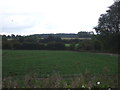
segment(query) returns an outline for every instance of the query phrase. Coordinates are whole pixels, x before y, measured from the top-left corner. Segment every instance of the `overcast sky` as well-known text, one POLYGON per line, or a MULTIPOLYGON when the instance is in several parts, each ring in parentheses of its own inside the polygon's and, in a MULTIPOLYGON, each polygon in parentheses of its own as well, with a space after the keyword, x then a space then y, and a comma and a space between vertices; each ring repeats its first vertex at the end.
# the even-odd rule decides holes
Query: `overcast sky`
POLYGON ((110 6, 115 2, 112 0, 1 0, 0 5, 0 33, 3 34, 16 34, 27 35, 31 34, 50 33, 76 33, 80 31, 93 31, 93 27, 97 25, 99 16, 104 13, 108 8, 110 6))

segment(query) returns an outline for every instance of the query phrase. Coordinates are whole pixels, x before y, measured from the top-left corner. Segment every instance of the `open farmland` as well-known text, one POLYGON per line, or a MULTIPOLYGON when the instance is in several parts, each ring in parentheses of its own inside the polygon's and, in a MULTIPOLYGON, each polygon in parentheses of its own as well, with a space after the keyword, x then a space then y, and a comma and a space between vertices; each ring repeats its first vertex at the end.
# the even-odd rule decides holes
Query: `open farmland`
POLYGON ((83 84, 86 88, 89 87, 98 87, 98 85, 96 85, 96 82, 100 81, 102 84, 99 85, 99 87, 105 87, 103 88, 110 87, 118 87, 117 81, 118 79, 117 75, 118 67, 118 61, 117 56, 105 54, 90 53, 84 52, 63 51, 48 51, 42 50, 44 51, 36 50, 3 50, 2 58, 3 58, 2 62, 3 78, 2 86, 5 87, 30 88, 78 88, 83 88, 83 84))
POLYGON ((117 73, 118 66, 117 61, 118 63, 117 57, 115 56, 100 54, 90 53, 82 52, 64 51, 47 51, 29 50, 3 50, 3 63, 2 61, 3 69, 3 77, 14 76, 20 76, 25 75, 29 73, 32 74, 32 73, 36 73, 40 75, 47 75, 56 72, 61 74, 62 75, 67 75, 78 74, 82 73, 86 71, 88 71, 92 73, 100 73, 104 71, 104 69, 106 69, 110 72, 108 73, 117 73))

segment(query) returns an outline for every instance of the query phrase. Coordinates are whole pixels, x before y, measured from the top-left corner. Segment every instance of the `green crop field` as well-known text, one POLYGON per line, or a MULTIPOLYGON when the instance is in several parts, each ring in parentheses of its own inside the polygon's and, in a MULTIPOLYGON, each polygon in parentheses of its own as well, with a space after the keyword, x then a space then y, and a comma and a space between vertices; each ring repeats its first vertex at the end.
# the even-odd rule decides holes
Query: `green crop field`
MULTIPOLYGON (((66 47, 71 47, 69 46, 73 44, 65 44, 66 47)), ((75 48, 76 47, 80 44, 75 44, 75 48)))
POLYGON ((92 73, 102 73, 106 68, 109 72, 110 73, 117 73, 118 69, 118 61, 117 56, 108 55, 104 54, 99 54, 83 52, 64 51, 48 51, 30 50, 3 50, 2 59, 3 59, 2 61, 3 77, 14 76, 21 76, 23 75, 36 73, 42 76, 43 74, 43 76, 56 72, 62 75, 68 75, 84 73, 86 71, 88 71, 92 73))

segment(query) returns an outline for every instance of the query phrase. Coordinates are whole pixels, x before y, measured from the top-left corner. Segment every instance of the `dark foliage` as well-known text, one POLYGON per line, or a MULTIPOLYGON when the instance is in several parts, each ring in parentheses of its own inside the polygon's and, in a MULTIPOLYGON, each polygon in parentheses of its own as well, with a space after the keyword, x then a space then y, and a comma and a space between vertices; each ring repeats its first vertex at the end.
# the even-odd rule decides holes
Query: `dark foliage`
POLYGON ((65 44, 58 42, 50 42, 52 43, 48 43, 46 47, 46 49, 51 50, 64 50, 65 48, 65 44))
POLYGON ((119 13, 120 9, 120 0, 119 2, 115 2, 114 4, 109 7, 109 11, 108 9, 105 14, 101 14, 100 19, 99 17, 98 27, 97 25, 94 29, 96 30, 97 34, 97 36, 95 38, 100 41, 100 42, 102 45, 102 49, 103 49, 108 52, 120 53, 120 42, 119 44, 120 38, 120 11, 119 13))

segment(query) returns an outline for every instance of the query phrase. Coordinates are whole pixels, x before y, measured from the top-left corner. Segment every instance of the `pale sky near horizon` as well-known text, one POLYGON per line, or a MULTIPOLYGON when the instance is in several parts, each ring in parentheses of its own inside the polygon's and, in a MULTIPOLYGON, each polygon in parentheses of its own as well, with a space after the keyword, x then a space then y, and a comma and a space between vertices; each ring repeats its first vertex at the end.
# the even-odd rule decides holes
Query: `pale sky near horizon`
POLYGON ((8 34, 12 34, 27 35, 31 34, 50 33, 77 33, 80 31, 94 31, 93 28, 94 27, 98 24, 98 20, 101 14, 105 13, 109 6, 110 6, 115 2, 112 0, 69 0, 1 0, 0 5, 0 33, 8 35, 8 34))

